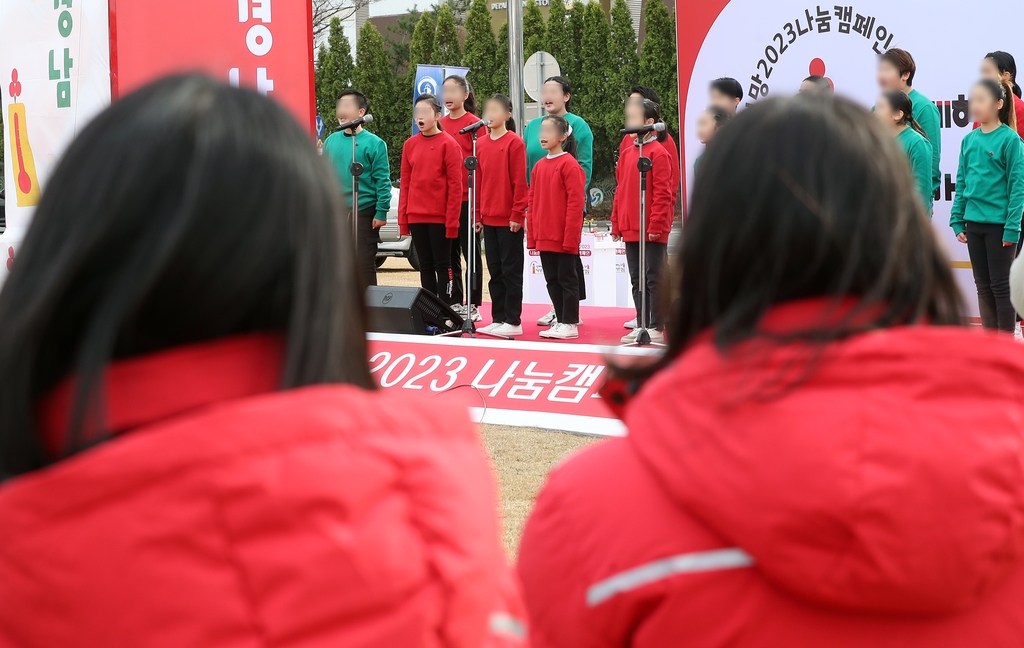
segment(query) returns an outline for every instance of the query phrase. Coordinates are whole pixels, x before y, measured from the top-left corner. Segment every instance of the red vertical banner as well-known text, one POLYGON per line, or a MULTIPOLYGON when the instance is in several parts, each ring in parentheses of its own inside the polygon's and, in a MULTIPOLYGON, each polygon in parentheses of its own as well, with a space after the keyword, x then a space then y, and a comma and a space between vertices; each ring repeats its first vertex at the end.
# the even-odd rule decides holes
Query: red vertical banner
POLYGON ((110 20, 111 84, 114 99, 160 77, 181 72, 202 71, 221 81, 255 89, 281 103, 312 133, 315 129, 311 3, 307 0, 180 0, 172 4, 167 3, 108 0, 110 20))
MULTIPOLYGON (((682 134, 687 129, 692 128, 696 125, 685 123, 686 107, 693 68, 705 39, 717 18, 728 4, 730 0, 703 0, 699 2, 692 0, 676 0, 677 57, 679 93, 679 126, 680 132, 679 143, 681 150, 681 162, 686 160, 686 139, 682 134)), ((685 170, 681 173, 684 202, 683 209, 684 219, 688 205, 684 198, 690 194, 686 185, 686 175, 685 170)), ((711 78, 702 81, 710 82, 711 78)))

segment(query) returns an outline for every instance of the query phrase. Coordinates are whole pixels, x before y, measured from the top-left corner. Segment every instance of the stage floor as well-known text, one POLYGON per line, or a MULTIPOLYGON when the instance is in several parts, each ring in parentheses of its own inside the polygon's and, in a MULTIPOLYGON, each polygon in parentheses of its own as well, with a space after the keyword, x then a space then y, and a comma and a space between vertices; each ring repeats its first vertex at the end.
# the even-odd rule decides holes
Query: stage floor
MULTIPOLYGON (((579 327, 579 338, 572 340, 563 340, 553 341, 540 337, 540 332, 547 329, 537 325, 537 320, 550 310, 550 306, 545 304, 524 304, 522 320, 524 335, 516 338, 517 341, 531 341, 558 344, 584 344, 606 346, 618 346, 622 337, 629 332, 622 324, 635 317, 635 310, 628 308, 581 306, 580 313, 583 325, 579 327)), ((491 323, 490 310, 492 304, 486 303, 479 308, 484 321, 476 323, 478 329, 491 323)))

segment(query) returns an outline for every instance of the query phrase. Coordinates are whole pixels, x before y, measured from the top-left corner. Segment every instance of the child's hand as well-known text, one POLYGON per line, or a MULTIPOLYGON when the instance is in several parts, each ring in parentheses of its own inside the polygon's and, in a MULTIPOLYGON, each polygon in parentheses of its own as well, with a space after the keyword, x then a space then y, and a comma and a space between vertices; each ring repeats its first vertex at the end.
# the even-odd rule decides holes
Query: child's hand
POLYGON ((374 218, 372 222, 372 229, 379 229, 386 225, 387 221, 375 218, 374 218))
POLYGON ((956 237, 958 241, 964 244, 968 243, 967 242, 967 238, 966 233, 960 232, 956 237))
POLYGON ((649 234, 648 237, 649 241, 654 242, 658 241, 661 237, 661 234, 657 233, 653 234, 649 234))
POLYGON ((1009 247, 1017 245, 1015 243, 1003 241, 1002 246, 1005 247, 1009 247))
POLYGON ((481 232, 483 228, 482 222, 477 222, 475 225, 475 231, 477 232, 481 232))
POLYGON ((519 231, 523 228, 521 223, 513 222, 510 221, 510 223, 509 227, 511 232, 514 233, 519 231))
POLYGON ((620 235, 613 234, 611 238, 612 238, 613 242, 618 242, 622 240, 622 236, 620 235))

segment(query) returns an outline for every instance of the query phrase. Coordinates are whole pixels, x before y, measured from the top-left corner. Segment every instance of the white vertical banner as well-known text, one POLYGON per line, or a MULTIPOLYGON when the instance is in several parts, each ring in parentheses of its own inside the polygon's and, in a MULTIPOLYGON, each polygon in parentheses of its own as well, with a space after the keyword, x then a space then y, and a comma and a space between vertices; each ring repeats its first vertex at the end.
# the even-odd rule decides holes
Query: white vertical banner
MULTIPOLYGON (((940 194, 934 205, 933 226, 953 262, 955 274, 973 314, 977 316, 977 300, 966 247, 955 240, 949 223, 961 140, 973 128, 966 113, 966 96, 979 75, 980 63, 987 52, 1003 49, 1024 58, 1021 26, 1024 22, 1024 3, 1019 0, 990 0, 973 12, 960 2, 945 0, 893 3, 886 0, 847 0, 840 4, 798 0, 714 0, 713 4, 724 4, 700 45, 687 89, 683 122, 686 186, 692 189, 694 160, 704 151, 695 134, 695 122, 708 101, 708 83, 715 78, 726 76, 740 80, 746 94, 740 109, 764 98, 796 94, 802 79, 814 73, 827 77, 837 93, 870 108, 880 93, 875 79, 878 54, 894 46, 910 51, 918 66, 913 86, 939 107, 942 138, 940 194)), ((681 25, 689 20, 689 4, 677 2, 681 25)))
POLYGON ((108 13, 108 0, 0 0, 0 92, 4 124, 4 157, 6 200, 6 230, 0 237, 0 285, 13 264, 19 243, 28 227, 34 209, 61 154, 88 120, 110 103, 110 79, 108 13))

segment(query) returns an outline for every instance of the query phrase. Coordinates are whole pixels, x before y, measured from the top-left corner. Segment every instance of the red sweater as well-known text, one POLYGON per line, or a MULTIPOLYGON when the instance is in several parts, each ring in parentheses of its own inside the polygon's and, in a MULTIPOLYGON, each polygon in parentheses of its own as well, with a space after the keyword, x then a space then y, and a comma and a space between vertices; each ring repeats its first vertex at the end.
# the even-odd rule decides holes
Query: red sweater
MULTIPOLYGON (((461 148, 463 159, 472 154, 472 134, 459 134, 459 130, 481 120, 476 115, 466 112, 463 116, 457 119, 452 119, 448 114, 439 120, 440 128, 454 138, 461 148)), ((468 171, 463 164, 463 180, 462 201, 468 201, 468 171)), ((486 133, 486 129, 478 131, 478 152, 480 142, 486 133)))
POLYGON ((529 207, 527 219, 527 235, 528 247, 539 251, 578 254, 584 216, 585 174, 578 161, 566 152, 553 158, 545 156, 534 166, 531 176, 529 207))
MULTIPOLYGON (((652 160, 652 168, 648 175, 648 184, 646 197, 647 227, 648 234, 661 234, 660 243, 667 243, 672 224, 676 191, 675 178, 672 168, 671 155, 665 148, 653 142, 644 146, 644 155, 652 160)), ((640 156, 638 146, 632 144, 621 152, 616 173, 617 187, 615 193, 611 218, 613 236, 620 236, 627 242, 640 242, 640 219, 639 206, 640 184, 637 163, 640 156)))
POLYGON ((443 132, 429 137, 420 133, 407 140, 403 148, 400 189, 399 216, 400 233, 408 235, 410 223, 442 224, 446 226, 447 238, 457 238, 462 198, 462 174, 463 160, 460 147, 448 133, 443 132))
MULTIPOLYGON (((664 141, 659 143, 669 153, 673 172, 673 183, 678 187, 680 174, 679 153, 679 149, 676 143, 670 134, 666 132, 666 137, 664 141)), ((632 146, 635 141, 631 135, 626 135, 620 143, 620 165, 622 156, 628 146, 632 146)), ((673 212, 675 206, 676 196, 678 193, 678 188, 673 193, 673 212)))
MULTIPOLYGON (((1020 471, 1023 358, 1011 338, 954 327, 913 326, 883 329, 826 344, 820 362, 800 344, 772 348, 767 336, 743 343, 724 355, 709 334, 699 337, 642 388, 626 411, 627 436, 591 446, 553 469, 526 525, 519 552, 519 570, 530 615, 532 648, 687 647, 801 648, 1016 647, 1024 645, 1024 557, 1021 550, 1024 477, 1020 471), (797 376, 778 390, 780 376, 797 376)), ((797 303, 779 306, 763 321, 782 334, 821 325, 822 311, 797 303)))
POLYGON ((478 139, 478 189, 479 211, 484 225, 498 227, 508 227, 511 222, 523 224, 529 197, 529 188, 526 181, 526 151, 524 141, 516 134, 508 131, 501 137, 493 140, 488 134, 478 139))

